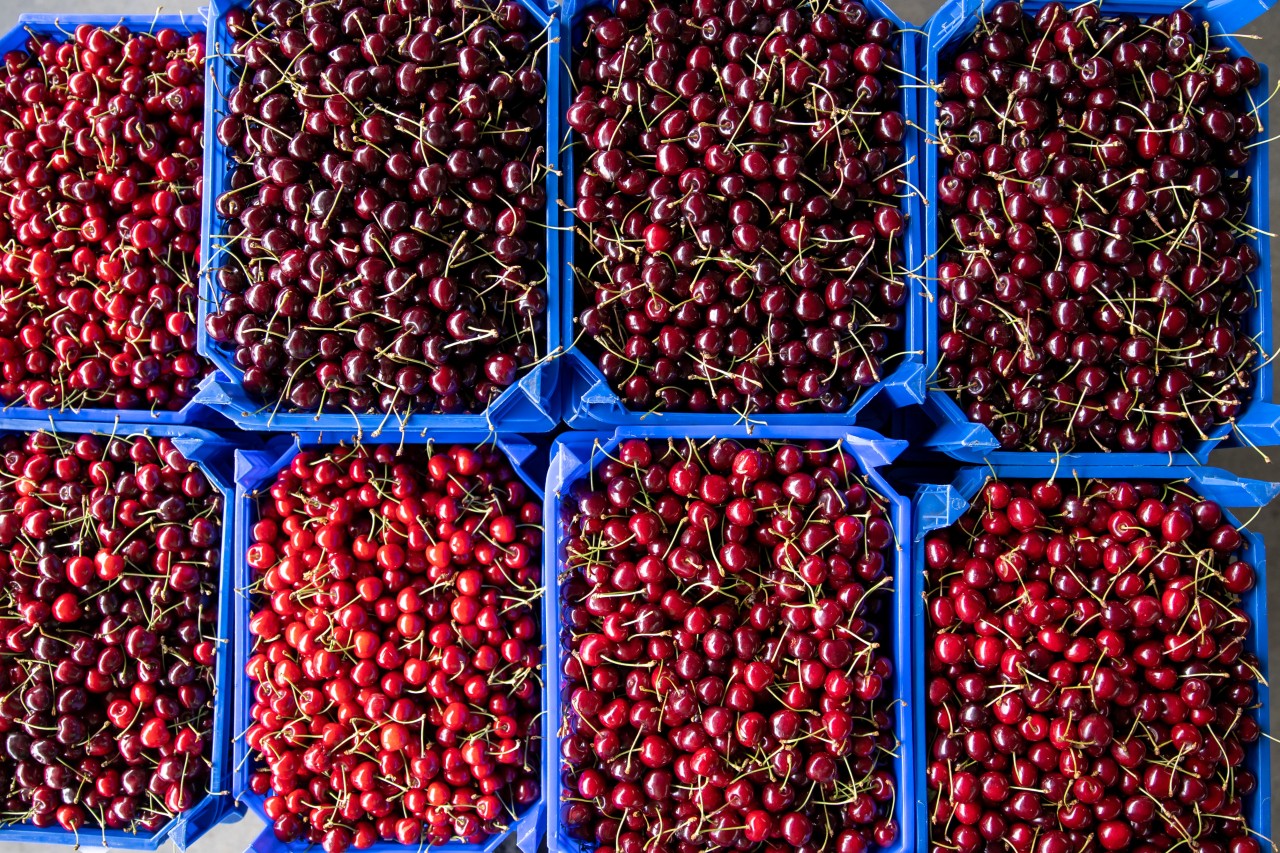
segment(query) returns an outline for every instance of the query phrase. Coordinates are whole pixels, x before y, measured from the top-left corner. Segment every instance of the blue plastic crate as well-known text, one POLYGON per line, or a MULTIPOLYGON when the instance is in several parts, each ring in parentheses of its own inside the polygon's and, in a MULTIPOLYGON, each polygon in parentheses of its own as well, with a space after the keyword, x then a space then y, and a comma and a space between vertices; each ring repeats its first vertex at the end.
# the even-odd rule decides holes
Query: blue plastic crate
MULTIPOLYGON (((23 48, 30 34, 67 40, 77 27, 83 24, 108 28, 121 23, 134 32, 148 32, 168 28, 186 34, 203 33, 207 27, 204 8, 193 14, 120 15, 100 14, 22 14, 17 24, 0 38, 0 53, 23 48)), ((190 401, 179 411, 153 411, 149 409, 86 408, 74 409, 38 409, 13 403, 0 403, 0 422, 15 419, 29 419, 44 420, 50 417, 66 422, 174 425, 179 424, 202 424, 208 421, 208 411, 198 403, 190 401)))
MULTIPOLYGON (((481 429, 531 433, 553 428, 559 419, 556 390, 561 346, 560 293, 555 277, 561 266, 561 243, 554 231, 559 222, 559 150, 555 118, 561 112, 562 70, 553 45, 547 45, 544 71, 547 90, 546 154, 545 265, 547 272, 547 305, 541 363, 526 372, 481 413, 469 414, 323 414, 285 411, 286 407, 254 400, 242 388, 243 372, 234 364, 232 351, 208 339, 204 320, 221 302, 214 276, 230 251, 220 234, 223 222, 214 209, 215 200, 228 189, 232 160, 214 136, 218 121, 226 115, 226 96, 233 84, 232 39, 224 22, 227 10, 249 6, 248 0, 212 0, 208 32, 208 67, 205 109, 206 144, 203 198, 200 291, 197 350, 218 368, 197 394, 197 400, 222 414, 242 429, 300 432, 329 431, 338 434, 362 433, 376 436, 388 428, 406 434, 427 429, 481 429)), ((556 36, 558 16, 554 8, 548 13, 537 0, 515 0, 528 10, 538 26, 547 28, 548 41, 556 36)))
POLYGON ((90 848, 99 843, 104 848, 155 851, 171 840, 178 850, 186 850, 219 823, 239 820, 244 811, 236 806, 229 795, 232 697, 234 692, 232 673, 232 622, 233 590, 229 582, 231 565, 233 490, 229 478, 230 443, 211 432, 186 426, 93 424, 57 416, 46 419, 5 419, 0 426, 0 434, 27 433, 43 431, 72 436, 87 434, 111 435, 118 438, 139 435, 170 439, 187 459, 197 465, 223 497, 222 564, 218 594, 218 656, 214 674, 215 683, 210 782, 211 792, 193 807, 148 836, 115 829, 100 830, 87 825, 75 834, 57 826, 40 828, 25 824, 0 827, 0 846, 28 843, 90 848))
MULTIPOLYGON (((1272 326, 1271 240, 1265 236, 1254 243, 1261 262, 1253 277, 1259 302, 1248 317, 1248 329, 1263 353, 1254 373, 1255 382, 1250 401, 1234 424, 1220 424, 1206 431, 1207 439, 1190 442, 1176 454, 1088 451, 1071 455, 1082 460, 1105 459, 1121 465, 1146 460, 1147 464, 1205 462, 1214 447, 1280 445, 1280 405, 1273 403, 1272 326)), ((924 253, 924 283, 928 294, 924 311, 925 367, 929 378, 925 406, 939 426, 928 445, 966 463, 984 461, 1017 463, 1045 452, 1000 450, 996 437, 987 427, 970 421, 956 399, 932 382, 938 367, 939 318, 937 309, 939 228, 937 215, 925 216, 924 253)), ((1183 8, 1209 23, 1218 43, 1228 47, 1234 56, 1249 55, 1234 35, 1272 6, 1274 0, 1195 0, 1186 4, 1161 0, 1102 0, 1102 12, 1151 16, 1183 8)), ((940 62, 970 35, 983 14, 1000 0, 948 0, 926 24, 923 75, 926 81, 937 81, 941 75, 940 62)), ((1257 146, 1247 168, 1252 190, 1248 220, 1264 236, 1269 230, 1269 144, 1257 146)), ((935 198, 941 167, 936 144, 926 143, 924 148, 924 186, 930 198, 935 198)), ((1263 65, 1261 82, 1253 91, 1260 94, 1257 114, 1263 126, 1258 139, 1268 139, 1270 125, 1266 97, 1270 84, 1268 71, 1263 65)), ((937 122, 937 103, 931 89, 921 89, 922 128, 932 136, 937 122)), ((1023 8, 1036 13, 1052 0, 1023 0, 1023 8)))
MULTIPOLYGON (((645 412, 628 409, 590 356, 577 345, 577 285, 574 266, 576 246, 572 208, 576 205, 576 147, 562 109, 555 114, 564 168, 562 226, 561 318, 563 324, 560 334, 566 352, 561 383, 567 387, 562 418, 574 429, 601 429, 609 426, 655 424, 689 426, 708 425, 731 426, 745 422, 778 426, 835 426, 868 423, 879 428, 886 413, 878 410, 872 420, 867 417, 875 410, 918 404, 924 399, 924 291, 916 279, 924 261, 920 224, 926 210, 920 193, 910 189, 900 205, 908 220, 904 238, 907 297, 901 356, 889 364, 890 373, 880 382, 864 390, 845 413, 752 413, 748 419, 733 413, 645 412)), ((923 142, 915 128, 920 121, 912 74, 920 66, 923 43, 920 29, 905 22, 881 0, 862 0, 869 10, 896 23, 901 33, 901 60, 903 65, 902 112, 909 125, 904 139, 906 180, 911 187, 921 189, 923 142)), ((602 4, 588 0, 567 0, 562 6, 561 61, 571 70, 573 53, 582 38, 579 25, 585 11, 602 4)), ((561 83, 560 102, 566 110, 573 100, 572 82, 567 73, 561 83)))
MULTIPOLYGON (((912 574, 911 553, 905 531, 911 530, 911 503, 891 487, 879 469, 888 467, 906 447, 906 442, 885 439, 866 429, 824 427, 660 427, 621 427, 612 433, 569 432, 559 437, 552 447, 544 507, 544 634, 546 641, 544 684, 545 729, 543 794, 547 801, 547 836, 549 853, 593 853, 593 846, 570 838, 561 822, 560 725, 562 717, 561 666, 565 651, 561 644, 560 579, 568 520, 563 501, 571 486, 585 477, 610 452, 627 439, 733 438, 740 441, 829 439, 843 442, 876 492, 888 502, 898 547, 891 570, 894 583, 890 625, 895 673, 892 679, 892 698, 904 708, 910 708, 911 688, 906 674, 911 672, 912 601, 907 577, 912 574)), ((900 747, 893 765, 898 786, 893 815, 899 825, 899 838, 884 853, 910 853, 917 815, 909 805, 915 799, 917 748, 911 713, 895 709, 895 731, 900 747)))
MULTIPOLYGON (((1138 481, 1188 481, 1196 493, 1225 507, 1252 508, 1263 507, 1280 494, 1280 484, 1243 479, 1224 471, 1195 465, 1162 467, 1140 464, 1097 461, 1043 459, 1020 463, 961 468, 950 485, 924 485, 917 490, 913 502, 915 529, 912 545, 914 572, 912 579, 913 675, 913 714, 919 759, 915 766, 916 850, 929 851, 928 791, 924 766, 930 745, 928 741, 925 658, 927 617, 924 601, 924 545, 927 533, 950 526, 965 513, 988 479, 1046 479, 1051 477, 1138 481)), ((1268 664, 1266 570, 1263 537, 1256 531, 1242 530, 1244 541, 1240 556, 1256 568, 1257 586, 1242 597, 1242 605, 1254 623, 1245 648, 1258 656, 1265 679, 1268 664)), ((1264 839, 1271 838, 1272 808, 1270 765, 1270 742, 1264 737, 1248 749, 1245 766, 1258 777, 1258 789, 1244 801, 1244 816, 1249 827, 1264 839)), ((1269 688, 1265 681, 1256 685, 1258 706, 1251 713, 1266 732, 1270 719, 1269 688)), ((1241 519, 1227 510, 1225 519, 1238 526, 1241 519)))
MULTIPOLYGON (((253 577, 245 559, 252 526, 257 520, 255 498, 300 451, 330 448, 340 443, 357 444, 360 436, 349 432, 344 436, 325 439, 315 435, 273 438, 262 450, 239 450, 235 451, 234 538, 229 550, 234 554, 231 571, 235 590, 232 623, 235 639, 233 675, 239 688, 234 697, 231 790, 237 804, 249 807, 266 825, 248 849, 254 853, 309 853, 319 848, 302 839, 287 843, 278 840, 264 809, 264 797, 249 790, 249 779, 254 766, 244 735, 251 724, 252 687, 245 675, 245 666, 252 652, 253 641, 249 629, 252 602, 247 594, 253 577)), ((496 436, 485 430, 432 430, 430 435, 396 435, 392 443, 413 445, 494 444, 507 458, 518 475, 541 501, 543 497, 543 480, 534 443, 519 435, 496 436)), ((443 853, 493 853, 509 839, 523 853, 538 853, 545 824, 543 816, 545 789, 542 796, 519 814, 506 832, 478 845, 453 841, 429 847, 443 853)), ((367 849, 376 853, 421 853, 427 845, 404 845, 380 840, 367 849)), ((546 715, 545 689, 542 701, 543 719, 546 715)), ((546 668, 546 645, 544 636, 543 668, 546 668)))

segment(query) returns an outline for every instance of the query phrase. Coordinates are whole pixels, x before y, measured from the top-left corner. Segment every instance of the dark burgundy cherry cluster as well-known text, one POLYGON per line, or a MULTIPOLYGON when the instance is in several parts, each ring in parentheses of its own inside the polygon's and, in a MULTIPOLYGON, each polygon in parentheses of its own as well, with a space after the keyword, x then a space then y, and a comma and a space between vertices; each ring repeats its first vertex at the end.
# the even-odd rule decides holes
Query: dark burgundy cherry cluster
POLYGON ((886 633, 895 538, 884 501, 858 472, 858 464, 841 446, 722 440, 669 442, 629 440, 579 484, 566 504, 567 562, 561 584, 563 673, 560 805, 569 833, 607 853, 699 853, 728 850, 856 853, 897 840, 894 714, 890 685, 894 675, 886 633))
POLYGON ((501 831, 540 797, 541 632, 536 613, 541 592, 541 504, 497 449, 454 446, 407 452, 386 446, 299 453, 260 497, 247 560, 254 573, 255 604, 248 629, 255 641, 246 671, 252 685, 252 723, 245 736, 257 766, 250 779, 250 790, 265 796, 265 810, 280 841, 303 839, 334 853, 384 840, 415 847, 457 840, 476 844, 501 831))
POLYGON ((187 403, 208 366, 195 353, 195 318, 202 174, 205 34, 182 35, 170 29, 133 33, 121 25, 106 29, 80 24, 66 41, 31 35, 23 49, 6 52, 0 72, 0 189, 5 215, 0 218, 0 401, 43 409, 88 407, 177 410, 187 403))
POLYGON ((576 190, 579 319, 599 367, 629 408, 705 412, 838 412, 847 410, 862 389, 882 379, 900 349, 906 286, 902 209, 905 124, 901 110, 899 32, 855 0, 840 0, 820 8, 792 0, 618 0, 614 12, 599 7, 585 13, 585 43, 574 63, 580 87, 566 119, 579 138, 576 190))
POLYGON ((0 789, 4 813, 0 821, 77 829, 94 827, 149 833, 193 806, 209 791, 212 748, 214 673, 223 510, 221 493, 165 439, 56 436, 36 432, 0 439, 0 728, 0 789))
POLYGON ((221 247, 212 260, 222 300, 205 324, 213 341, 230 349, 251 397, 292 410, 450 414, 481 411, 541 357, 546 305, 545 218, 545 38, 519 3, 458 0, 340 0, 326 3, 256 0, 246 9, 232 9, 224 20, 235 41, 232 59, 239 66, 216 137, 234 158, 229 190, 216 199, 221 247))
POLYGON ((942 174, 937 188, 940 249, 938 310, 941 320, 939 383, 956 397, 971 420, 991 427, 1003 448, 1040 450, 1103 449, 1174 451, 1241 413, 1262 355, 1249 332, 1247 314, 1256 307, 1257 231, 1246 224, 1251 186, 1244 171, 1260 125, 1247 91, 1261 80, 1259 65, 1247 57, 1234 59, 1186 10, 1144 20, 1127 15, 1106 15, 1098 3, 1068 10, 1053 2, 1031 18, 1015 1, 997 4, 936 83, 942 174))
POLYGON ((1259 660, 1244 648, 1253 625, 1239 598, 1255 586, 1255 568, 1239 559, 1242 536, 1217 504, 1192 495, 1184 482, 990 481, 960 521, 926 540, 928 790, 932 853, 1072 853, 1078 851, 1261 853, 1242 816, 1244 799, 1258 788, 1258 779, 1245 766, 1245 753, 1261 736, 1256 714, 1259 660))

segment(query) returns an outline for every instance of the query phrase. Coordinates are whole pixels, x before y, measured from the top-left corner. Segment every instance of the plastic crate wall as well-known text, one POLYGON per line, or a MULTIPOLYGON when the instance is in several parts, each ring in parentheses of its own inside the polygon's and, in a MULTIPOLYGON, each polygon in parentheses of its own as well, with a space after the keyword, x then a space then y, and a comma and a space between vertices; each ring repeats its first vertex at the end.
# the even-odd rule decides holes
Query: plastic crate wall
POLYGON ((559 437, 552 449, 544 507, 544 634, 547 642, 544 687, 545 726, 543 792, 547 802, 548 853, 591 853, 593 846, 570 838, 561 820, 560 733, 563 705, 561 694, 562 663, 560 582, 568 518, 564 503, 571 487, 589 474, 607 454, 627 439, 687 439, 732 438, 740 441, 829 439, 840 441, 853 456, 873 489, 888 502, 897 545, 891 569, 894 584, 888 617, 894 669, 891 697, 896 702, 894 726, 900 748, 892 767, 899 786, 893 814, 899 825, 899 838, 884 853, 910 853, 917 817, 911 806, 917 781, 913 770, 917 754, 910 709, 911 620, 911 502, 894 491, 881 473, 904 450, 906 442, 887 440, 867 430, 808 427, 684 427, 621 427, 611 433, 570 432, 559 437))
MULTIPOLYGON (((1263 507, 1280 493, 1280 483, 1267 483, 1239 478, 1225 471, 1196 465, 1160 467, 1137 464, 1117 464, 1106 461, 1067 460, 1058 465, 1052 460, 962 468, 949 485, 923 485, 916 493, 912 504, 915 529, 912 545, 913 565, 917 567, 912 579, 913 675, 913 708, 918 760, 915 769, 916 850, 933 850, 929 843, 928 794, 924 758, 931 748, 928 738, 925 659, 927 619, 924 584, 924 545, 927 533, 950 526, 965 513, 988 480, 1039 480, 1053 477, 1126 481, 1187 481, 1196 493, 1225 507, 1263 507)), ((1265 551, 1261 534, 1242 529, 1244 542, 1239 555, 1256 568, 1257 585, 1242 596, 1242 606, 1254 623, 1244 647, 1259 658, 1264 679, 1268 668, 1268 634, 1265 551)), ((1258 789, 1244 800, 1244 814, 1248 827, 1265 839, 1270 839, 1272 820, 1270 761, 1270 741, 1264 736, 1247 749, 1245 766, 1258 777, 1258 789)), ((1257 707, 1250 711, 1266 733, 1270 727, 1269 686, 1262 680, 1257 686, 1257 707)), ((1238 526, 1241 519, 1227 510, 1225 519, 1238 526)))
MULTIPOLYGON (((222 301, 214 276, 235 248, 222 234, 224 220, 215 213, 216 199, 229 189, 232 161, 225 147, 218 143, 215 133, 218 122, 227 115, 227 96, 237 77, 231 54, 234 42, 224 20, 229 9, 246 7, 249 0, 213 0, 208 31, 208 71, 206 79, 205 125, 207 132, 203 205, 198 350, 218 367, 213 380, 204 384, 197 399, 244 429, 304 432, 326 431, 338 437, 356 432, 376 436, 386 431, 409 433, 432 429, 473 429, 536 432, 552 428, 559 420, 556 389, 559 368, 561 299, 556 277, 560 264, 561 243, 555 229, 559 222, 559 151, 555 117, 561 112, 562 68, 556 58, 555 45, 547 45, 544 69, 547 93, 545 207, 546 238, 543 259, 547 273, 542 362, 527 371, 482 412, 470 414, 366 414, 291 412, 285 406, 255 401, 243 390, 243 372, 234 364, 232 350, 209 339, 204 320, 222 301)), ((556 37, 558 17, 554 9, 549 13, 535 0, 514 0, 530 12, 536 27, 546 28, 548 41, 556 37)))

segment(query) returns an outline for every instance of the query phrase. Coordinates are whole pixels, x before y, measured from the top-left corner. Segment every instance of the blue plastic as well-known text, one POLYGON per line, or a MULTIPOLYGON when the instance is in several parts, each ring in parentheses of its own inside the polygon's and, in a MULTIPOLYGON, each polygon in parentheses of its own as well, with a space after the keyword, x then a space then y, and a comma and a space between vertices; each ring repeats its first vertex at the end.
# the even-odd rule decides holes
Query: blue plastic
MULTIPOLYGON (((628 439, 732 438, 742 441, 827 439, 843 442, 876 492, 889 503, 898 546, 891 571, 894 582, 891 627, 895 673, 911 673, 911 628, 912 602, 904 578, 912 574, 908 541, 903 532, 911 530, 911 503, 890 486, 879 469, 888 467, 905 448, 906 442, 885 439, 870 431, 858 428, 761 426, 753 429, 741 425, 734 427, 620 427, 613 432, 570 432, 559 436, 552 448, 544 508, 544 629, 547 663, 544 675, 544 706, 546 710, 543 793, 547 800, 548 853, 591 853, 593 847, 570 838, 561 824, 560 791, 561 668, 564 651, 561 645, 560 581, 568 518, 561 498, 621 442, 628 439)), ((895 733, 900 745, 893 767, 899 785, 893 813, 900 827, 899 839, 883 853, 907 853, 913 849, 916 814, 908 805, 915 798, 916 776, 912 771, 917 753, 910 714, 895 708, 895 733)), ((905 677, 892 678, 894 701, 909 709, 911 686, 905 677)))
MULTIPOLYGON (((561 266, 561 242, 557 236, 560 177, 556 116, 561 112, 562 70, 553 44, 547 46, 544 72, 547 90, 546 155, 546 235, 544 261, 548 275, 543 361, 526 372, 483 412, 472 414, 327 414, 283 411, 284 407, 253 401, 242 388, 243 373, 234 363, 231 351, 209 339, 205 325, 206 316, 221 303, 214 275, 229 251, 220 235, 221 221, 214 209, 215 200, 228 189, 232 163, 225 148, 219 144, 214 133, 220 119, 226 115, 226 96, 233 84, 232 39, 224 23, 228 9, 248 6, 248 0, 213 0, 208 35, 208 71, 205 110, 206 144, 203 204, 198 351, 218 367, 196 398, 246 430, 380 434, 387 428, 406 434, 427 429, 495 430, 536 433, 554 427, 559 419, 556 390, 561 346, 560 293, 555 277, 561 266)), ((547 13, 535 0, 515 0, 527 9, 538 26, 547 28, 549 41, 558 31, 556 12, 547 13)))
MULTIPOLYGON (((574 141, 562 110, 556 113, 564 168, 562 236, 563 268, 560 281, 563 326, 560 335, 566 349, 561 383, 568 386, 562 418, 574 429, 602 429, 610 426, 655 424, 689 426, 714 425, 835 426, 870 423, 866 416, 874 410, 921 403, 925 395, 923 289, 915 280, 924 262, 920 225, 925 209, 921 195, 921 140, 913 125, 920 123, 914 77, 909 73, 903 75, 902 110, 908 126, 904 141, 906 164, 903 169, 909 186, 900 206, 908 219, 904 237, 907 296, 901 355, 889 363, 890 373, 880 382, 864 390, 845 413, 755 413, 745 417, 736 414, 677 412, 643 412, 628 409, 590 356, 577 345, 577 285, 574 269, 576 247, 573 212, 576 194, 574 141)), ((901 54, 904 72, 913 72, 920 66, 921 30, 906 23, 881 0, 863 0, 872 13, 892 20, 901 32, 901 54)), ((573 52, 581 39, 572 38, 584 12, 601 4, 590 0, 568 0, 562 6, 561 60, 571 69, 573 52)), ((567 108, 573 99, 567 74, 562 81, 561 103, 567 108)))
MULTIPOLYGON (((257 519, 255 499, 260 489, 267 488, 301 450, 356 444, 359 436, 350 432, 343 436, 277 436, 261 450, 236 450, 235 455, 235 511, 232 570, 235 590, 233 626, 235 631, 234 674, 239 689, 234 699, 231 789, 236 802, 253 810, 266 824, 260 835, 249 846, 245 853, 311 853, 319 848, 302 839, 287 843, 278 840, 264 812, 264 797, 249 790, 249 778, 255 767, 243 735, 251 724, 252 684, 245 675, 245 667, 252 651, 252 638, 248 630, 252 603, 246 593, 253 579, 244 556, 250 543, 250 530, 257 519)), ((537 447, 519 434, 499 437, 485 430, 432 430, 430 435, 395 435, 390 443, 411 445, 494 444, 507 458, 515 471, 541 501, 543 495, 542 472, 537 462, 537 447)), ((510 838, 522 853, 538 853, 545 824, 542 813, 546 799, 542 796, 520 814, 505 833, 492 837, 482 844, 451 842, 429 846, 440 853, 493 853, 510 838)), ((375 853, 420 853, 427 845, 404 845, 380 840, 367 849, 375 853)), ((546 716, 545 690, 541 709, 546 716)), ((544 640, 543 669, 547 660, 544 640)))
MULTIPOLYGON (((1106 460, 1119 464, 1144 461, 1148 464, 1205 462, 1214 447, 1280 445, 1280 405, 1273 403, 1272 328, 1272 274, 1269 229, 1269 170, 1268 145, 1261 145, 1253 150, 1247 170, 1251 183, 1250 210, 1246 221, 1263 236, 1254 243, 1261 262, 1253 277, 1258 302, 1248 316, 1248 330, 1262 352, 1249 402, 1234 423, 1219 424, 1206 432, 1206 438, 1189 443, 1183 451, 1173 454, 1087 451, 1071 454, 1080 460, 1106 460)), ((925 407, 940 426, 928 445, 964 462, 1020 462, 1045 452, 999 450, 998 440, 987 427, 970 421, 953 396, 932 382, 939 363, 939 318, 937 308, 939 227, 937 215, 926 215, 924 235, 926 304, 924 322, 925 363, 928 379, 925 407)), ((1229 48, 1235 57, 1248 54, 1232 34, 1270 8, 1275 0, 1194 0, 1188 4, 1163 0, 1102 0, 1103 12, 1151 16, 1183 8, 1209 22, 1217 43, 1229 48)), ((949 0, 926 24, 924 78, 932 82, 941 78, 940 60, 971 34, 981 15, 999 0, 949 0)), ((935 200, 941 166, 936 142, 924 144, 924 185, 930 198, 935 200)), ((1270 86, 1267 69, 1262 66, 1262 80, 1253 91, 1262 128, 1257 139, 1269 139, 1267 96, 1270 86)), ((937 103, 931 89, 921 89, 921 113, 923 130, 932 136, 937 123, 937 103)), ((1050 0, 1024 0, 1023 6, 1033 13, 1048 5, 1050 0)))
MULTIPOLYGON (((108 28, 121 23, 134 32, 151 32, 158 29, 170 28, 185 34, 204 32, 206 28, 204 8, 195 14, 179 15, 41 14, 22 14, 17 24, 0 38, 0 54, 23 48, 30 34, 66 39, 72 35, 76 27, 83 24, 108 28)), ((172 425, 181 424, 201 424, 208 421, 208 414, 204 407, 193 400, 177 411, 153 411, 149 409, 84 408, 76 409, 40 409, 19 405, 16 400, 9 403, 0 402, 0 421, 7 422, 12 419, 32 419, 44 421, 51 417, 65 422, 172 425)))
POLYGON ((200 469, 223 496, 222 562, 218 600, 219 611, 217 633, 219 648, 214 674, 215 681, 210 784, 211 794, 149 836, 112 829, 83 828, 78 834, 56 827, 41 828, 23 824, 0 827, 0 848, 23 843, 57 845, 91 851, 99 843, 103 848, 154 851, 171 840, 178 850, 186 850, 219 823, 238 820, 243 813, 229 797, 232 697, 235 685, 232 678, 231 629, 233 592, 229 580, 231 564, 233 490, 229 482, 230 443, 213 433, 187 426, 126 424, 89 424, 82 420, 57 417, 39 419, 5 419, 0 425, 0 435, 43 431, 66 435, 99 434, 121 438, 138 435, 172 439, 179 451, 200 469))
MULTIPOLYGON (((992 476, 1003 480, 1046 479, 1051 477, 1132 481, 1189 481, 1196 493, 1225 507, 1254 508, 1263 507, 1280 494, 1280 484, 1243 479, 1218 469, 1193 466, 1156 467, 1149 465, 1093 461, 1040 459, 1023 463, 961 468, 950 485, 924 485, 917 490, 913 501, 915 528, 912 545, 914 572, 912 581, 913 675, 913 704, 917 754, 922 757, 915 767, 916 850, 929 851, 928 793, 923 756, 928 754, 924 655, 926 619, 924 600, 924 543, 928 532, 950 526, 966 512, 976 495, 992 476)), ((1256 568, 1257 582, 1255 588, 1242 596, 1242 605, 1254 624, 1246 640, 1246 650, 1258 655, 1264 679, 1268 668, 1266 568, 1263 538, 1258 532, 1243 530, 1242 558, 1256 568)), ((1257 775, 1258 789, 1244 801, 1244 814, 1248 827, 1265 840, 1271 838, 1270 742, 1264 737, 1248 749, 1245 766, 1257 775)), ((1264 680, 1257 685, 1258 707, 1251 712, 1265 733, 1270 721, 1269 688, 1264 680)), ((1225 518, 1238 526, 1242 521, 1228 511, 1225 518)))

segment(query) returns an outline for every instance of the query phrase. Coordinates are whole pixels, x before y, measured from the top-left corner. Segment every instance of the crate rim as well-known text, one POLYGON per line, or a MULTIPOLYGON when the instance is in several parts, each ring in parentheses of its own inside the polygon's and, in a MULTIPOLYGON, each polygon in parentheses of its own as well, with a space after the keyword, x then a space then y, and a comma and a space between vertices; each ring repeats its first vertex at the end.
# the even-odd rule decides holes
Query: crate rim
MULTIPOLYGON (((563 418, 574 429, 596 430, 653 423, 687 426, 707 424, 729 427, 743 422, 786 427, 804 427, 848 424, 883 395, 893 407, 920 404, 924 398, 924 287, 918 280, 923 261, 923 236, 919 225, 926 211, 918 192, 907 192, 899 205, 908 218, 904 236, 906 297, 901 349, 879 383, 862 390, 847 410, 836 413, 769 413, 744 415, 679 411, 642 412, 627 408, 593 360, 577 343, 576 315, 577 285, 574 262, 577 251, 572 204, 575 198, 576 148, 580 146, 567 124, 563 110, 556 116, 564 177, 561 193, 564 201, 561 222, 563 266, 560 279, 563 330, 560 335, 570 362, 561 381, 567 386, 563 418)), ((859 0, 869 9, 897 25, 902 41, 901 53, 904 71, 919 67, 925 45, 920 27, 907 22, 882 0, 859 0)), ((921 188, 922 142, 909 124, 918 120, 918 104, 910 88, 902 87, 902 113, 909 123, 904 140, 904 172, 911 187, 921 188)), ((567 0, 562 4, 562 60, 570 69, 577 44, 571 33, 583 13, 590 8, 613 5, 617 1, 567 0)), ((571 74, 564 74, 562 96, 566 109, 573 97, 571 74)))
MULTIPOLYGON (((202 7, 193 12, 143 14, 129 13, 76 12, 66 13, 25 12, 20 14, 15 24, 0 36, 0 45, 14 43, 9 49, 20 48, 29 32, 45 36, 68 38, 74 34, 75 27, 83 24, 106 27, 122 24, 134 32, 150 32, 162 28, 172 28, 190 36, 205 32, 208 25, 207 9, 202 7)), ((39 418, 50 416, 62 419, 78 420, 88 424, 118 421, 122 424, 141 424, 164 425, 201 424, 205 419, 205 408, 192 397, 179 410, 125 409, 91 406, 42 409, 23 405, 21 398, 0 402, 0 420, 39 418)))

